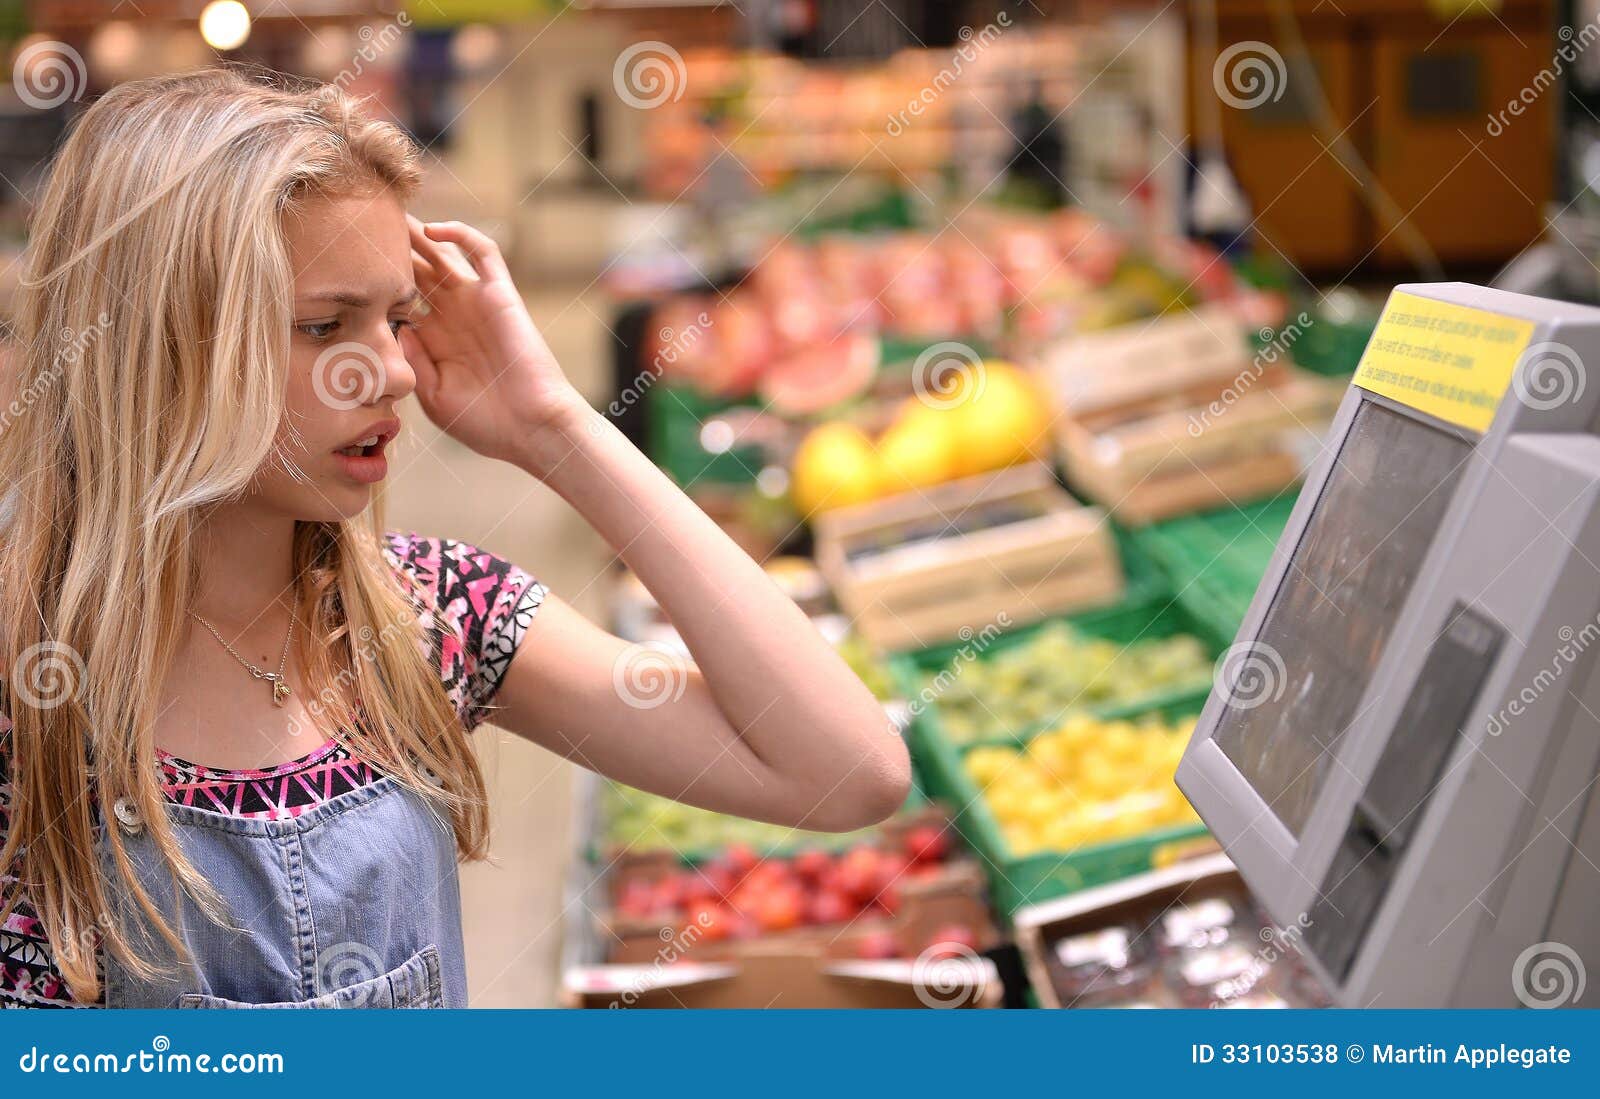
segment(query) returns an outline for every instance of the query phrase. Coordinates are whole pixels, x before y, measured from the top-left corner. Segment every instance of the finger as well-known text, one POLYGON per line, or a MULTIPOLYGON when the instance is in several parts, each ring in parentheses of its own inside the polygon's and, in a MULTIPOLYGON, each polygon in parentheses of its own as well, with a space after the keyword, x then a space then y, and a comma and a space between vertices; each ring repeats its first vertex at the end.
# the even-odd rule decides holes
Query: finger
POLYGON ((430 403, 439 385, 439 374, 437 366, 416 331, 408 327, 400 329, 399 340, 402 352, 416 376, 416 391, 420 400, 430 403))
POLYGON ((414 278, 424 306, 431 308, 431 300, 436 292, 441 289, 441 276, 437 269, 418 252, 413 249, 412 256, 414 278))
POLYGON ((466 281, 472 278, 472 269, 458 257, 453 246, 444 246, 429 237, 422 222, 411 215, 407 215, 412 247, 436 272, 435 286, 446 287, 457 281, 466 281))
POLYGON ((481 278, 510 280, 510 274, 497 244, 488 236, 476 228, 458 221, 427 224, 424 228, 426 235, 435 240, 450 242, 460 248, 471 263, 475 271, 481 278))

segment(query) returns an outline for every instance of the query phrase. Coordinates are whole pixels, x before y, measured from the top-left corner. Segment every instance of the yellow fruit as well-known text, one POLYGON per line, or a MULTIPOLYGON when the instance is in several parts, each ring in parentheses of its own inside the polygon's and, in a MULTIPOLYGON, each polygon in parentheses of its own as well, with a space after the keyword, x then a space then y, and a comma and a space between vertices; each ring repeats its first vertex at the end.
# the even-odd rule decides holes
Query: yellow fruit
POLYGON ((928 407, 912 399, 904 405, 896 419, 878 441, 879 470, 885 492, 901 492, 931 486, 950 479, 958 472, 959 464, 952 417, 948 412, 928 407))
POLYGON ((1151 746, 1154 738, 1148 734, 1141 735, 1129 724, 1119 721, 1107 727, 1103 735, 1101 750, 1107 758, 1117 762, 1139 762, 1147 748, 1151 746))
POLYGON ((1036 737, 1026 750, 1027 758, 1055 782, 1062 782, 1069 778, 1073 769, 1072 747, 1059 738, 1048 735, 1036 737))
POLYGON ((1015 854, 1070 851, 1198 819, 1171 779, 1187 738, 1182 725, 1170 726, 1157 722, 1106 721, 1075 714, 1053 730, 1040 733, 1021 749, 986 747, 973 749, 966 757, 967 770, 978 780, 990 809, 1015 854))
POLYGON ((1046 847, 1044 840, 1032 827, 1021 824, 1004 827, 1003 833, 1007 846, 1011 849, 1011 853, 1018 856, 1025 856, 1038 852, 1046 847))
POLYGON ((964 398, 944 414, 953 418, 957 461, 961 473, 974 474, 1007 466, 1031 457, 1046 458, 1045 436, 1049 423, 1049 409, 1042 393, 1028 376, 1010 363, 986 360, 964 398))
POLYGON ((1024 796, 1009 789, 997 785, 990 788, 986 795, 991 810, 995 816, 1003 822, 1020 822, 1025 818, 1022 809, 1024 796))
POLYGON ((1044 792, 1033 792, 1022 799, 1020 810, 1023 819, 1032 825, 1036 830, 1048 825, 1058 814, 1059 803, 1055 796, 1044 792))
POLYGON ((1057 819, 1047 826, 1041 837, 1051 850, 1070 852, 1084 843, 1085 829, 1081 819, 1075 815, 1068 815, 1057 819))
POLYGON ((1010 749, 994 747, 980 747, 969 752, 965 760, 966 768, 980 787, 987 787, 1012 766, 1016 758, 1016 753, 1010 749))
POLYGON ((831 422, 816 427, 805 437, 795 455, 792 473, 792 494, 795 507, 804 515, 872 500, 880 494, 882 485, 877 454, 866 434, 851 424, 831 422))

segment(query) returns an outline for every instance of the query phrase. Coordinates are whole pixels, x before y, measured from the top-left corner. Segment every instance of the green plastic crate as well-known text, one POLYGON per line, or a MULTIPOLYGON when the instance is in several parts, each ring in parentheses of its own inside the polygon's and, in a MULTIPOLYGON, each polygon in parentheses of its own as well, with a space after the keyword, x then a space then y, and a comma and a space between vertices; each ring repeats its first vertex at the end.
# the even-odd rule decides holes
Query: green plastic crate
POLYGON ((1322 313, 1315 314, 1313 323, 1302 332, 1290 348, 1290 356, 1297 366, 1321 375, 1331 377, 1345 377, 1353 374, 1376 326, 1379 312, 1375 311, 1368 316, 1336 317, 1322 313))
MULTIPOLYGON (((1148 593, 1106 609, 1047 619, 1001 634, 973 657, 980 660, 1029 641, 1049 624, 1064 621, 1084 635, 1123 644, 1141 640, 1158 640, 1184 633, 1197 637, 1213 660, 1232 638, 1216 632, 1209 623, 1166 595, 1164 589, 1155 595, 1148 593)), ((1083 713, 1111 721, 1176 706, 1199 708, 1211 690, 1210 676, 1192 685, 1177 686, 1121 702, 1073 707, 1058 717, 1008 731, 1007 735, 983 738, 961 745, 965 748, 983 745, 1016 745, 1070 713, 1083 713)), ((975 644, 967 640, 890 657, 890 668, 900 681, 902 692, 916 707, 914 724, 932 727, 940 739, 954 744, 940 722, 937 700, 918 706, 926 674, 956 665, 959 654, 975 644)))
POLYGON ((700 434, 703 423, 717 414, 739 406, 755 407, 753 400, 731 401, 708 397, 691 387, 661 383, 646 391, 649 457, 681 486, 703 483, 734 485, 753 484, 764 460, 757 449, 736 447, 722 454, 709 454, 700 444, 700 434))
MULTIPOLYGON (((1069 852, 1043 852, 1026 856, 1012 855, 999 825, 978 788, 963 766, 963 757, 977 745, 959 747, 947 740, 925 710, 913 723, 909 732, 912 750, 931 794, 956 807, 955 823, 965 842, 979 854, 986 864, 995 906, 1009 917, 1027 905, 1144 872, 1162 864, 1165 854, 1199 841, 1207 834, 1203 825, 1189 823, 1099 844, 1088 845, 1069 852)), ((1170 720, 1199 713, 1204 697, 1179 700, 1144 711, 1170 720)))
POLYGON ((1132 532, 1131 541, 1161 569, 1176 598, 1193 616, 1205 622, 1216 637, 1233 639, 1253 598, 1297 500, 1298 487, 1272 499, 1238 508, 1230 507, 1167 521, 1132 532))
POLYGON ((941 339, 912 339, 895 336, 886 336, 880 339, 880 360, 886 369, 909 373, 917 358, 926 350, 941 343, 958 343, 981 359, 991 356, 991 346, 988 341, 968 335, 955 334, 941 339))
MULTIPOLYGON (((783 842, 755 846, 757 856, 779 858, 788 857, 810 848, 819 848, 834 851, 844 850, 877 831, 875 827, 851 833, 821 833, 795 829, 783 842)), ((609 780, 602 780, 600 804, 597 809, 594 835, 590 837, 587 854, 591 860, 601 864, 607 861, 608 844, 604 831, 609 822, 606 816, 608 788, 619 785, 609 780)), ((647 854, 666 849, 672 850, 680 862, 689 866, 712 861, 726 850, 726 845, 702 848, 637 847, 628 849, 630 854, 647 854)), ((920 780, 912 784, 899 813, 906 814, 926 807, 930 803, 920 780)))
POLYGON ((802 240, 838 233, 864 235, 878 232, 906 230, 915 227, 916 217, 909 191, 902 188, 892 188, 874 201, 854 209, 835 214, 808 218, 795 228, 793 235, 802 240))
MULTIPOLYGON (((733 408, 761 408, 760 402, 754 397, 731 400, 707 396, 691 386, 661 383, 645 391, 649 457, 681 486, 705 483, 738 486, 753 484, 766 459, 757 447, 736 447, 719 455, 706 452, 699 441, 704 422, 733 408)), ((917 341, 888 338, 880 340, 881 358, 886 370, 909 373, 912 363, 927 348, 942 341, 917 341)), ((961 336, 951 337, 981 356, 987 353, 985 342, 961 336)))

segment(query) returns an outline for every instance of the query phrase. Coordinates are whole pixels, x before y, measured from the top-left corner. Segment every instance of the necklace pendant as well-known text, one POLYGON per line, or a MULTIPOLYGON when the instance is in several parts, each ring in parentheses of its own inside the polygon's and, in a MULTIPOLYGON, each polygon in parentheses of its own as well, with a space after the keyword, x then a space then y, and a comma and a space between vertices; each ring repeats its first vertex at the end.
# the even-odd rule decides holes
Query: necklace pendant
POLYGON ((284 706, 291 693, 291 690, 287 683, 281 680, 275 680, 272 685, 273 689, 273 702, 280 707, 284 706))

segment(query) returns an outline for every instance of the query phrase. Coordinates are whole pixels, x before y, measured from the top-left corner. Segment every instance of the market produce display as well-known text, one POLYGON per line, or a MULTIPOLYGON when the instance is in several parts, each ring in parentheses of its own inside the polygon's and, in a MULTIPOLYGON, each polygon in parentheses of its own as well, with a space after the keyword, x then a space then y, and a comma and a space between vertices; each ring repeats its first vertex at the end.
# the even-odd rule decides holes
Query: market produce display
POLYGON ((811 845, 836 849, 873 834, 872 830, 845 834, 815 833, 708 811, 609 781, 602 788, 602 816, 604 823, 600 838, 604 846, 621 850, 638 851, 665 849, 681 855, 695 855, 738 844, 762 852, 811 845))
MULTIPOLYGON (((1045 214, 976 206, 956 224, 885 230, 923 216, 914 208, 870 231, 773 236, 733 287, 658 298, 648 327, 659 343, 630 349, 661 383, 648 392, 651 453, 679 482, 705 493, 710 469, 724 494, 763 499, 783 515, 767 553, 808 552, 823 582, 810 586, 807 609, 907 737, 924 795, 886 824, 840 838, 727 817, 612 784, 604 787, 591 850, 604 863, 600 943, 618 973, 656 960, 668 935, 696 940, 683 960, 747 966, 770 954, 827 964, 916 959, 934 949, 989 951, 1004 934, 993 918, 1203 857, 1216 847, 1173 780, 1218 651, 1237 624, 1221 615, 1207 580, 1228 544, 1199 558, 1181 586, 1206 598, 1175 599, 1175 552, 1143 552, 1139 522, 1249 500, 1201 459, 1249 465, 1256 452, 1235 443, 1301 408, 1289 398, 1315 387, 1270 356, 1252 360, 1251 338, 1282 319, 1284 298, 1251 289, 1209 245, 1111 226, 1077 209, 1045 214), (1257 400, 1192 423, 1212 389, 1249 373, 1257 400), (1139 506, 1090 477, 1098 463, 1131 470, 1139 506), (923 812, 940 816, 939 828, 911 827, 923 812), (979 857, 958 858, 948 850, 955 837, 979 857), (1190 474, 1210 491, 1176 491, 1190 474)), ((1233 898, 1174 914, 1157 949, 1087 924, 1030 974, 1041 1002, 1203 1006, 1202 999, 1274 1006, 1290 994, 1240 962, 1245 905, 1233 898), (1119 993, 1102 999, 1096 981, 1110 977, 1119 993)), ((1233 585, 1254 590, 1248 564, 1233 585)), ((1143 532, 1168 551, 1161 526, 1143 532)))
POLYGON ((964 365, 951 377, 950 389, 929 400, 914 397, 903 400, 888 427, 875 438, 853 423, 841 420, 818 425, 802 441, 793 459, 791 490, 795 506, 803 517, 1006 467, 1045 454, 1049 415, 1043 394, 1023 370, 1007 362, 989 360, 964 365))
POLYGON ((1172 826, 1199 820, 1173 781, 1176 768, 1194 725, 1194 718, 1171 724, 1157 720, 1103 722, 1087 716, 1074 716, 1054 730, 1036 735, 1025 747, 981 746, 968 751, 963 764, 980 790, 1013 853, 1022 856, 1041 851, 1067 851, 1172 826))
POLYGON ((902 889, 908 884, 940 875, 952 847, 944 831, 935 824, 911 829, 898 843, 859 842, 836 854, 813 846, 789 858, 760 858, 751 847, 736 843, 703 865, 670 871, 655 879, 635 878, 623 882, 615 899, 616 914, 627 918, 698 926, 708 942, 785 931, 799 927, 845 923, 865 913, 892 916, 899 910, 902 889))
POLYGON ((963 665, 958 675, 943 669, 926 673, 922 683, 924 696, 936 699, 938 719, 945 735, 958 744, 1020 736, 1045 721, 1056 720, 1067 712, 1142 700, 1156 693, 1208 685, 1213 671, 1204 644, 1186 633, 1122 644, 1083 635, 1064 622, 1053 622, 1039 629, 1029 640, 963 665))
POLYGON ((1044 215, 976 207, 951 226, 863 236, 828 235, 811 244, 787 238, 769 247, 739 285, 726 293, 672 295, 655 310, 652 326, 659 342, 645 353, 665 381, 730 401, 757 394, 778 413, 805 417, 865 392, 879 368, 877 337, 923 344, 952 339, 991 340, 1007 336, 1029 341, 1110 327, 1207 302, 1244 298, 1231 267, 1206 245, 1176 238, 1140 242, 1075 208, 1044 215))

